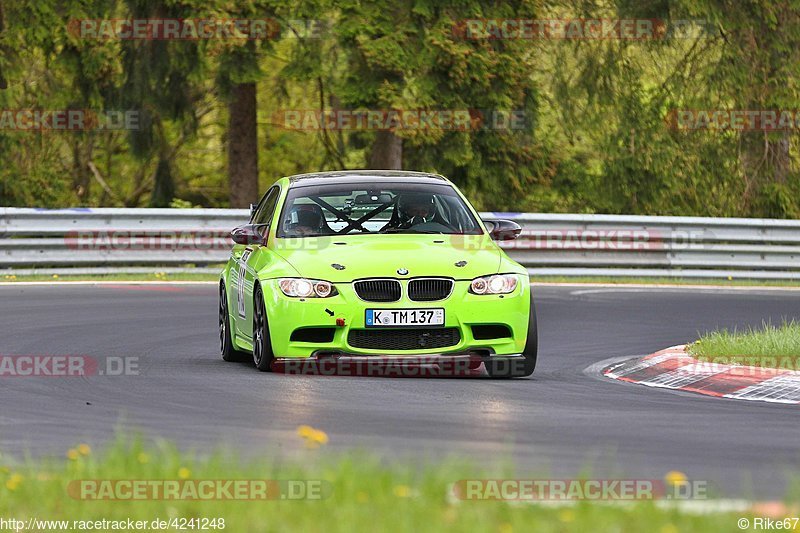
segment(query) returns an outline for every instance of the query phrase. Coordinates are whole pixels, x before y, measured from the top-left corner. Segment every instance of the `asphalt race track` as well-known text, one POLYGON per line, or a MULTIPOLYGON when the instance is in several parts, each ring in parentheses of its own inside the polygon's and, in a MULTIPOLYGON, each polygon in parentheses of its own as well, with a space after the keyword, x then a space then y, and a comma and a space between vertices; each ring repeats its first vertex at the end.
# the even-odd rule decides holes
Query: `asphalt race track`
POLYGON ((216 286, 210 284, 157 286, 1 286, 0 296, 0 355, 59 354, 138 358, 139 375, 75 377, 0 377, 0 451, 20 456, 25 452, 62 455, 68 447, 84 440, 100 448, 121 426, 176 441, 180 446, 204 452, 223 445, 245 454, 293 454, 303 446, 295 431, 300 423, 322 428, 330 435, 329 451, 364 449, 382 456, 432 460, 455 453, 479 464, 514 461, 519 476, 573 477, 580 473, 659 479, 670 469, 685 472, 690 478, 710 481, 726 496, 781 497, 788 479, 800 478, 800 410, 797 406, 717 399, 603 380, 586 368, 609 358, 640 355, 696 338, 698 331, 714 328, 754 325, 800 315, 800 291, 537 287, 540 336, 540 361, 533 378, 508 381, 481 379, 407 379, 295 376, 260 373, 246 364, 224 363, 218 356, 216 286))

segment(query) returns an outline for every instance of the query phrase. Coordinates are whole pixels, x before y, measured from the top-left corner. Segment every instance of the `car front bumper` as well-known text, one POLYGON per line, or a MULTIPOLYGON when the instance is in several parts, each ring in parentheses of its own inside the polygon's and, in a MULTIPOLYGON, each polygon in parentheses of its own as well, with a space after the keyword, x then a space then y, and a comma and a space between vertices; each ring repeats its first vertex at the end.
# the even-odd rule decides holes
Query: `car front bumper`
POLYGON ((286 297, 279 289, 277 280, 262 280, 273 351, 276 358, 306 358, 319 354, 373 357, 393 357, 428 356, 478 353, 495 356, 521 354, 525 345, 531 301, 528 278, 520 274, 520 282, 513 293, 505 295, 476 295, 468 292, 470 281, 456 281, 453 292, 447 299, 430 302, 409 301, 405 295, 400 301, 389 303, 365 302, 357 296, 351 283, 336 283, 338 295, 328 298, 311 298, 303 299, 286 297), (443 308, 445 313, 445 325, 435 327, 367 328, 365 324, 366 309, 422 309, 443 308), (355 346, 351 343, 359 332, 387 331, 382 334, 366 333, 370 335, 392 337, 390 330, 407 337, 409 329, 418 332, 421 338, 433 337, 450 328, 458 329, 458 342, 445 346, 420 346, 413 349, 390 349, 374 343, 368 348, 355 346), (330 339, 298 340, 298 330, 325 329, 331 334, 330 339), (482 338, 480 326, 505 326, 506 334, 491 338, 482 338))

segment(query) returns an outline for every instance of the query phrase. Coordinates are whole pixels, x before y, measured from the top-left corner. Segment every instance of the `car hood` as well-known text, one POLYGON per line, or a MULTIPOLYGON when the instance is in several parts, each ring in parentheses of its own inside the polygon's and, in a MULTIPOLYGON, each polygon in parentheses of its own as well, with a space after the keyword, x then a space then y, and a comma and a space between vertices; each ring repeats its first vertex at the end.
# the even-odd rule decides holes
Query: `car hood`
POLYGON ((347 282, 356 279, 372 277, 399 277, 398 269, 408 269, 407 277, 432 276, 445 276, 457 279, 470 279, 483 275, 497 273, 504 255, 498 246, 486 235, 392 234, 388 235, 356 235, 274 239, 273 249, 290 264, 303 277, 326 280, 333 282, 347 282))

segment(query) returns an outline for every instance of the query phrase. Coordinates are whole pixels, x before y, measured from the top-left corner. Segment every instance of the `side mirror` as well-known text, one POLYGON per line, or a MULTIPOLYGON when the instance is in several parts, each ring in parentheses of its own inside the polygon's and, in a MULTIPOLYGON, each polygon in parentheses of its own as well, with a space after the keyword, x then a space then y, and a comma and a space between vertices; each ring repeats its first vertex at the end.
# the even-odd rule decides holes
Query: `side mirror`
POLYGON ((522 230, 521 226, 515 222, 508 220, 493 220, 484 222, 487 226, 491 239, 497 241, 506 241, 516 239, 520 234, 522 230))
POLYGON ((250 210, 250 220, 252 221, 254 215, 257 209, 258 205, 259 204, 253 204, 251 203, 249 208, 250 210))
POLYGON ((231 231, 230 236, 235 243, 245 245, 254 244, 265 245, 265 236, 262 232, 262 228, 267 227, 265 226, 248 224, 246 225, 240 226, 231 231))

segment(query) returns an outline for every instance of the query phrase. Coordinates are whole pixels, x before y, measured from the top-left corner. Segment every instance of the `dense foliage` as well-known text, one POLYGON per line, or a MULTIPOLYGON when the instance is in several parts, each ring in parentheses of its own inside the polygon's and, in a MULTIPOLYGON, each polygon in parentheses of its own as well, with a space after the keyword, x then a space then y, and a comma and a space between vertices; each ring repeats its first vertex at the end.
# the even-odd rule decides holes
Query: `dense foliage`
POLYGON ((798 171, 797 128, 686 128, 677 118, 681 110, 796 110, 800 99, 800 2, 793 0, 507 0, 6 0, 0 4, 0 111, 0 206, 242 206, 256 186, 260 192, 280 176, 301 172, 343 168, 400 168, 440 172, 452 178, 481 209, 800 218, 800 175, 798 171), (81 22, 126 19, 271 20, 268 36, 252 39, 140 39, 94 38, 78 31, 81 22), (538 19, 543 20, 651 20, 663 31, 648 39, 470 38, 465 20, 538 19), (291 110, 309 113, 336 110, 471 110, 470 128, 289 128, 283 120, 291 110), (92 129, 80 131, 21 130, 8 125, 8 110, 137 110, 137 129, 92 129), (492 128, 493 117, 524 116, 515 128, 492 128))

